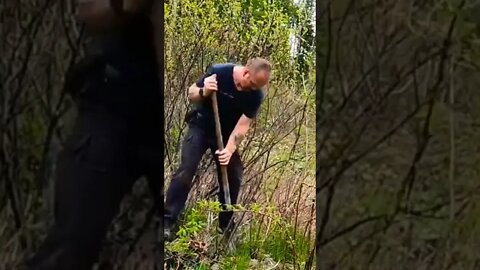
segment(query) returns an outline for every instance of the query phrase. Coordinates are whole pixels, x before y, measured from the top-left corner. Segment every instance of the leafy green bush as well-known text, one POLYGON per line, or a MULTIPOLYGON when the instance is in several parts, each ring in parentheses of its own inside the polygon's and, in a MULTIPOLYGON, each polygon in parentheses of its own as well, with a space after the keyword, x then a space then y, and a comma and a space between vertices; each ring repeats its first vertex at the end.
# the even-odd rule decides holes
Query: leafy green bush
POLYGON ((234 248, 229 250, 219 241, 211 241, 212 238, 218 240, 222 237, 216 230, 216 218, 220 210, 220 204, 215 201, 200 201, 193 206, 187 209, 174 241, 166 244, 167 260, 173 260, 177 263, 181 262, 184 266, 194 267, 194 269, 209 269, 208 266, 216 265, 220 269, 249 269, 255 262, 259 265, 265 262, 273 262, 286 266, 304 267, 308 257, 313 241, 301 232, 304 228, 295 227, 292 219, 282 217, 274 206, 261 206, 257 204, 253 204, 248 207, 237 205, 231 207, 236 214, 246 214, 250 215, 249 219, 239 225, 233 238, 234 248), (207 255, 199 254, 189 246, 192 241, 209 242, 207 255))

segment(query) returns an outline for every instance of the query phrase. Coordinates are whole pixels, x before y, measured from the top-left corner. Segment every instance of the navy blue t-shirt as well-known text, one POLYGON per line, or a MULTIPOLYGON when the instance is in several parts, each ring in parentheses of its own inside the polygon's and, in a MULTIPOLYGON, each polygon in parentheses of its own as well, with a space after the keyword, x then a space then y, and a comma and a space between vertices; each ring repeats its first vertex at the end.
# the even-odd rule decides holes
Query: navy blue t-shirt
MULTIPOLYGON (((221 124, 223 141, 226 144, 231 133, 235 127, 240 117, 244 114, 249 118, 255 118, 259 110, 264 98, 262 90, 240 91, 237 90, 233 79, 233 70, 236 64, 230 63, 212 65, 207 71, 195 84, 199 87, 203 87, 205 78, 210 76, 216 73, 217 84, 218 90, 217 95, 220 123, 221 124)), ((215 135, 215 126, 211 98, 205 98, 197 107, 198 116, 196 122, 207 131, 211 135, 215 135)))

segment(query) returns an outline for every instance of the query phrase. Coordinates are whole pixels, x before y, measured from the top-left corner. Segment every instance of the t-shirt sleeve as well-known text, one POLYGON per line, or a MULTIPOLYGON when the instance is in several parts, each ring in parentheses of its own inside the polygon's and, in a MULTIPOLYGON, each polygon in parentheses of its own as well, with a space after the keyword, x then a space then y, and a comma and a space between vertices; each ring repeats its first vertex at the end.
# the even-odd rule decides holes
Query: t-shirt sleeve
POLYGON ((207 70, 196 82, 196 86, 199 87, 203 87, 204 85, 204 79, 214 74, 215 74, 215 72, 213 66, 212 66, 207 69, 207 70))
POLYGON ((264 99, 263 95, 260 91, 259 94, 251 98, 251 102, 247 103, 249 105, 244 108, 244 115, 251 119, 253 119, 257 116, 260 109, 262 103, 264 99))

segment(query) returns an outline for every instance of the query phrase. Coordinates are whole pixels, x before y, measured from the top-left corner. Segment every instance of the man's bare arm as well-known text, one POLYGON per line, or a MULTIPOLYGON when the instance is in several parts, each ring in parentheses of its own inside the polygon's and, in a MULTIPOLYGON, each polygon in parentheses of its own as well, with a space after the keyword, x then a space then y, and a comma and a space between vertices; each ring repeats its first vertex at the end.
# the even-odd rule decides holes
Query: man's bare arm
POLYGON ((199 102, 203 99, 200 95, 200 89, 195 83, 191 85, 188 90, 188 99, 192 102, 194 103, 199 102))
POLYGON ((214 74, 204 79, 203 98, 200 92, 201 88, 196 85, 196 83, 193 84, 189 87, 188 92, 188 99, 192 102, 198 102, 202 100, 205 97, 209 96, 212 92, 213 91, 217 91, 217 87, 216 74, 214 74))
POLYGON ((242 115, 236 125, 232 133, 229 138, 226 148, 227 149, 232 153, 236 151, 237 147, 238 147, 245 137, 248 131, 253 120, 244 115, 242 115))

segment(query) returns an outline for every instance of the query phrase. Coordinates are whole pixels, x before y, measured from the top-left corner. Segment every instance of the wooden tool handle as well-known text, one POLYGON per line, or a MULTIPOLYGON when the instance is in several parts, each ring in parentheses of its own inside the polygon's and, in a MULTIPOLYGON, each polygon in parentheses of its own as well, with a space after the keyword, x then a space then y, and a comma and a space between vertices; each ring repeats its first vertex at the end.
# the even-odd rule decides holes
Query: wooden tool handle
MULTIPOLYGON (((215 124, 215 128, 217 140, 217 144, 218 148, 220 151, 224 150, 224 146, 221 132, 221 128, 218 107, 217 94, 215 90, 211 95, 213 111, 214 115, 215 124)), ((221 165, 221 170, 223 189, 225 197, 225 204, 230 205, 231 203, 229 188, 228 182, 227 167, 223 165, 221 165)))

